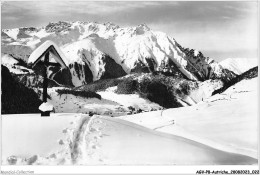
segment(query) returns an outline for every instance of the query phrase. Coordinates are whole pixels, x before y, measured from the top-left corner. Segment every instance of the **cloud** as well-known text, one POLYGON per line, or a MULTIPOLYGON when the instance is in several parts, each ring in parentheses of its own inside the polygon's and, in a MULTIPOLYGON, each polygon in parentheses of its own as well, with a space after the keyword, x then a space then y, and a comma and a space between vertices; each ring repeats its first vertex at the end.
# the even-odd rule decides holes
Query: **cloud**
POLYGON ((118 1, 113 1, 111 2, 105 1, 31 1, 22 1, 18 2, 6 2, 2 8, 2 19, 12 16, 20 17, 24 21, 26 17, 30 18, 35 15, 35 22, 40 18, 45 18, 56 20, 63 20, 65 19, 70 20, 74 19, 79 20, 110 21, 121 24, 127 24, 131 25, 133 24, 163 22, 165 23, 175 21, 183 21, 191 23, 202 22, 215 23, 222 22, 223 19, 227 20, 241 18, 241 14, 247 15, 249 13, 257 10, 251 10, 252 8, 249 3, 235 2, 196 2, 166 1, 126 1, 122 2, 118 1))
POLYGON ((166 4, 174 5, 178 5, 178 2, 165 2, 153 1, 133 2, 129 1, 123 2, 115 1, 111 2, 103 1, 18 1, 14 2, 10 1, 11 2, 5 2, 2 6, 2 15, 3 25, 8 24, 13 24, 8 20, 15 20, 18 25, 23 22, 33 18, 36 23, 39 23, 40 20, 44 21, 44 18, 48 19, 52 21, 59 20, 73 20, 71 21, 79 20, 91 20, 98 21, 96 20, 105 21, 111 21, 120 22, 124 23, 124 21, 129 19, 123 19, 125 13, 126 14, 131 14, 131 15, 133 20, 138 19, 138 16, 132 15, 131 12, 141 11, 145 13, 146 9, 155 9, 166 4))
MULTIPOLYGON (((110 2, 106 1, 39 1, 41 2, 33 1, 25 1, 11 2, 11 1, 5 3, 2 8, 2 15, 8 14, 10 15, 18 10, 25 12, 29 12, 30 14, 45 15, 57 15, 61 14, 66 15, 66 13, 79 14, 92 14, 99 15, 110 14, 120 12, 129 11, 135 9, 149 8, 149 7, 161 5, 162 3, 153 1, 149 2, 143 1, 145 2, 134 2, 128 1, 124 2, 114 1, 110 2)), ((177 2, 174 2, 170 4, 177 4, 177 2)))
POLYGON ((110 2, 106 1, 102 2, 97 2, 91 1, 93 2, 84 2, 82 5, 82 1, 72 5, 74 6, 72 10, 76 13, 80 13, 97 14, 111 14, 119 12, 130 11, 134 9, 137 9, 148 8, 152 6, 156 6, 162 4, 159 2, 135 2, 128 2, 130 1, 122 2, 116 2, 118 1, 110 2), (79 9, 78 7, 84 7, 79 9))

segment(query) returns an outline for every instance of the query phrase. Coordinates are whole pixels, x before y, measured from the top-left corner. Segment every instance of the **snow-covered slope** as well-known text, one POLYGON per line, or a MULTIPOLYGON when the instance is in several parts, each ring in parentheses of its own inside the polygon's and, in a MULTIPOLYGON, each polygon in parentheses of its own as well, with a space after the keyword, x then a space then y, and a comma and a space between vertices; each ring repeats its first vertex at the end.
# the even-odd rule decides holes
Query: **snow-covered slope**
POLYGON ((52 114, 51 117, 43 118, 36 114, 34 115, 9 115, 3 116, 3 133, 2 164, 24 165, 28 164, 39 165, 227 165, 257 164, 257 160, 251 157, 222 151, 189 139, 170 134, 163 133, 149 129, 133 123, 119 119, 101 116, 97 116, 89 117, 88 115, 74 114, 52 114), (31 127, 27 127, 28 123, 32 123, 31 127))
POLYGON ((11 54, 26 61, 32 52, 34 50, 43 43, 49 39, 58 45, 68 59, 68 65, 71 71, 73 86, 78 86, 93 81, 104 78, 118 77, 133 72, 149 72, 154 71, 179 72, 188 78, 194 80, 203 80, 218 76, 227 76, 223 72, 221 66, 213 60, 204 57, 198 51, 193 55, 188 55, 184 52, 176 41, 172 38, 161 32, 154 31, 144 24, 134 27, 129 27, 123 28, 111 23, 75 22, 58 22, 49 24, 45 27, 39 28, 28 28, 6 29, 2 30, 3 37, 7 38, 2 45, 2 53, 11 54), (117 71, 111 71, 115 66, 117 71), (115 76, 115 72, 119 72, 115 76))
POLYGON ((222 93, 213 96, 204 100, 204 101, 190 107, 176 108, 166 110, 147 113, 142 113, 129 116, 121 116, 120 118, 155 130, 177 135, 203 143, 212 147, 230 152, 242 154, 256 158, 258 155, 258 126, 257 122, 258 118, 258 78, 248 80, 244 80, 232 86, 222 93))
POLYGON ((1 54, 1 64, 7 67, 11 73, 18 74, 20 75, 21 74, 33 73, 33 70, 27 68, 23 66, 19 65, 19 61, 12 57, 11 55, 7 54, 1 54))
POLYGON ((220 62, 220 65, 225 68, 230 70, 239 75, 256 66, 258 66, 258 62, 257 58, 228 58, 220 62))
POLYGON ((4 66, 9 65, 14 65, 18 63, 18 61, 12 57, 6 54, 1 54, 1 64, 6 65, 4 66))

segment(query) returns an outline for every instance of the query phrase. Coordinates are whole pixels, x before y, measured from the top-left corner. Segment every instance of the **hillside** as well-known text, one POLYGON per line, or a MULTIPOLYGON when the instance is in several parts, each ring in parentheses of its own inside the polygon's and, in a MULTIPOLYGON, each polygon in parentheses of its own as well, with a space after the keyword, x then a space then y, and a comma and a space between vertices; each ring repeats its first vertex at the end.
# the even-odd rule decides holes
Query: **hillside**
POLYGON ((225 82, 223 86, 219 89, 215 90, 212 94, 212 95, 223 92, 230 87, 234 85, 243 80, 247 79, 251 79, 257 77, 258 77, 258 66, 257 66, 255 67, 254 67, 243 73, 239 75, 235 78, 228 82, 225 82))
POLYGON ((188 138, 224 151, 246 155, 251 157, 258 158, 258 131, 258 124, 257 120, 259 116, 258 113, 258 85, 259 77, 248 79, 244 79, 228 88, 223 92, 212 96, 197 104, 189 107, 177 108, 169 109, 161 111, 153 111, 155 112, 137 114, 129 116, 121 116, 120 119, 126 120, 146 127, 158 131, 170 134, 174 134, 183 137, 188 138))

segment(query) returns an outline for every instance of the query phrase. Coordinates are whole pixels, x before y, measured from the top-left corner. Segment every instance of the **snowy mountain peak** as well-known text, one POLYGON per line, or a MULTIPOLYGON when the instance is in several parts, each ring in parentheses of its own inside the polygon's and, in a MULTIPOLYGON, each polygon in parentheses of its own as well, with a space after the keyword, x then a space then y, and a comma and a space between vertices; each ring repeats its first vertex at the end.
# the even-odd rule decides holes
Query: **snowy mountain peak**
POLYGON ((107 22, 103 24, 109 29, 116 29, 121 28, 119 26, 111 22, 107 22))
POLYGON ((136 29, 136 33, 138 34, 142 34, 148 31, 150 31, 150 28, 145 24, 141 24, 137 26, 136 29))
POLYGON ((58 22, 50 22, 45 28, 46 32, 50 33, 53 32, 60 32, 60 31, 68 29, 70 26, 71 28, 71 24, 70 22, 60 21, 58 22))

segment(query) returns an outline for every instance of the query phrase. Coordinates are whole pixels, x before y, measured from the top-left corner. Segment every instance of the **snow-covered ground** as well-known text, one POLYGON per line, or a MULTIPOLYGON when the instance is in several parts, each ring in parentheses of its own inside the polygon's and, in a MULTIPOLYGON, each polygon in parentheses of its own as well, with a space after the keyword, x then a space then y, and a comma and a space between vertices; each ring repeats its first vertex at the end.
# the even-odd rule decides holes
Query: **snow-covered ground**
POLYGON ((59 88, 48 88, 48 93, 51 97, 51 100, 47 100, 55 107, 55 112, 59 113, 63 112, 68 113, 88 113, 90 112, 101 115, 114 116, 112 117, 126 115, 132 113, 131 108, 136 110, 149 111, 158 110, 163 108, 161 106, 146 99, 142 98, 137 94, 131 94, 127 95, 123 94, 117 94, 113 91, 115 91, 116 87, 106 89, 108 90, 104 91, 96 92, 102 96, 101 100, 94 98, 85 98, 76 96, 69 94, 57 95, 59 94, 55 91, 59 88))
POLYGON ((49 118, 41 118, 38 114, 27 116, 31 119, 28 121, 25 116, 16 115, 10 116, 3 116, 4 126, 3 131, 4 139, 3 137, 4 144, 2 149, 3 155, 2 164, 25 164, 44 165, 48 164, 57 165, 71 164, 76 165, 174 165, 176 164, 181 165, 222 164, 256 164, 257 160, 247 156, 225 152, 208 146, 189 139, 155 131, 149 129, 133 123, 115 118, 100 116, 95 116, 91 117, 79 114, 75 117, 75 114, 61 115, 54 114, 49 118), (30 122, 32 118, 35 118, 33 127, 24 126, 30 122), (9 127, 14 123, 20 123, 15 127, 9 127), (74 116, 74 123, 68 122, 73 120, 74 116), (16 118, 15 121, 9 118, 16 118), (61 139, 63 134, 65 138, 61 139))
POLYGON ((14 156, 21 157, 18 160, 17 164, 24 164, 25 160, 27 164, 31 164, 25 158, 29 159, 30 158, 41 156, 45 157, 50 156, 55 156, 51 154, 60 150, 62 146, 62 143, 65 137, 64 133, 72 126, 75 117, 79 115, 75 114, 69 114, 64 113, 60 114, 51 114, 51 117, 41 117, 40 114, 28 114, 6 115, 2 115, 2 160, 3 164, 7 164, 7 157, 14 156))
MULTIPOLYGON (((224 92, 211 97, 193 106, 159 111, 142 113, 134 115, 128 115, 114 118, 102 115, 95 115, 91 117, 87 114, 73 113, 68 114, 64 113, 51 114, 51 117, 42 117, 38 114, 6 115, 2 115, 2 138, 3 142, 2 149, 2 164, 68 165, 177 165, 197 165, 208 164, 212 165, 237 164, 257 164, 258 147, 257 136, 258 131, 257 118, 258 114, 257 95, 257 85, 258 77, 250 80, 244 80, 231 87, 224 92)), ((102 93, 104 99, 100 100, 100 104, 96 108, 102 108, 106 101, 111 105, 113 99, 118 104, 121 100, 131 103, 131 99, 113 98, 112 90, 102 93)), ((64 95, 56 98, 64 98, 66 101, 66 108, 73 110, 73 106, 74 100, 80 101, 80 99, 73 99, 68 95, 64 95)), ((95 102, 92 98, 89 103, 81 101, 91 106, 95 102)), ((54 103, 56 97, 51 95, 54 103)))
POLYGON ((213 96, 195 105, 188 107, 170 109, 162 111, 157 111, 148 113, 144 113, 128 116, 123 116, 119 118, 136 123, 154 130, 177 135, 194 140, 213 147, 219 149, 242 154, 257 158, 258 154, 258 138, 257 140, 258 128, 257 120, 258 114, 258 103, 257 99, 258 95, 257 91, 258 87, 257 88, 258 77, 251 80, 244 80, 226 90, 225 92, 213 96))

